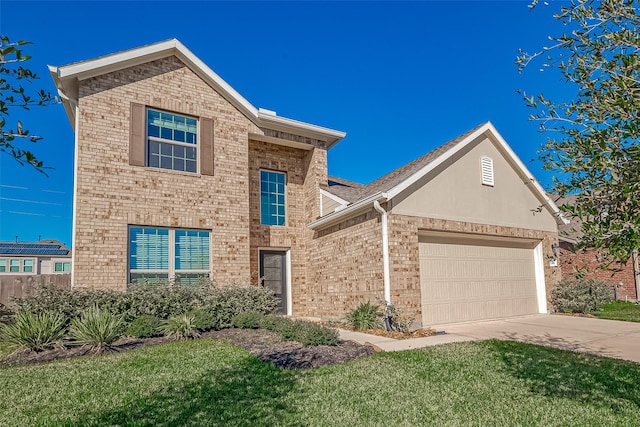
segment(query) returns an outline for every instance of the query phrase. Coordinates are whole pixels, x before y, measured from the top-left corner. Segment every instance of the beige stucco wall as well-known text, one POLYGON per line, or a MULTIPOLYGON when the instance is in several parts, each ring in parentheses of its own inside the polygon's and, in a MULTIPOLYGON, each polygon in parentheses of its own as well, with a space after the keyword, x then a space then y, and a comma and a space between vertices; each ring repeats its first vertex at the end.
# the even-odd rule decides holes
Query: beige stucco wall
POLYGON ((212 278, 221 284, 248 279, 250 273, 249 254, 248 132, 261 133, 258 128, 175 57, 170 57, 80 82, 77 173, 77 203, 75 207, 74 287, 125 289, 127 279, 128 243, 128 225, 189 228, 211 230, 212 278), (130 106, 132 102, 183 114, 208 117, 214 119, 214 176, 209 176, 129 165, 130 106))
POLYGON ((530 185, 526 185, 513 167, 490 139, 483 137, 483 139, 473 143, 465 150, 409 188, 394 201, 393 213, 404 215, 462 221, 481 224, 497 225, 553 232, 557 231, 556 221, 553 214, 546 208, 538 211, 543 203, 531 189, 530 185), (481 185, 480 159, 483 155, 493 159, 495 186, 481 185))

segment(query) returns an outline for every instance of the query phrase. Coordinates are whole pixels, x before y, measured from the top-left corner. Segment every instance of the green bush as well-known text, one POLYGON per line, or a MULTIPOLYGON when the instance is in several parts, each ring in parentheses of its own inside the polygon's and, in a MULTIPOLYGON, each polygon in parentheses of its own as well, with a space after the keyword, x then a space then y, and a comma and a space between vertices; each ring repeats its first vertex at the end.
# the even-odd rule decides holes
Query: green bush
POLYGON ((164 335, 174 337, 178 339, 191 339, 200 337, 200 335, 193 316, 188 314, 182 314, 184 315, 173 316, 163 322, 160 328, 164 335))
POLYGON ((40 313, 36 314, 26 311, 19 311, 15 317, 13 324, 0 324, 0 339, 11 348, 22 349, 28 349, 34 351, 40 351, 61 345, 65 332, 65 320, 63 316, 56 313, 40 313))
POLYGON ((215 330, 220 329, 221 320, 218 312, 214 310, 211 306, 206 306, 204 307, 200 307, 190 310, 187 314, 192 317, 193 317, 195 326, 198 330, 203 331, 215 330))
POLYGON ((234 323, 249 326, 240 326, 255 328, 257 323, 259 328, 270 330, 279 334, 286 340, 296 341, 306 345, 336 345, 339 340, 338 333, 336 329, 323 326, 310 321, 290 319, 282 316, 273 314, 269 315, 263 315, 255 313, 246 313, 236 318, 234 323))
POLYGON ((277 301, 272 291, 264 287, 250 286, 232 286, 224 288, 217 288, 207 284, 195 286, 137 284, 130 285, 126 292, 106 290, 66 290, 46 287, 38 289, 33 295, 13 300, 12 304, 15 311, 28 311, 36 314, 50 311, 61 314, 69 322, 89 308, 95 306, 122 317, 128 324, 143 314, 164 319, 188 312, 199 306, 216 312, 219 319, 216 328, 230 327, 232 319, 239 313, 247 311, 257 311, 265 314, 273 312, 277 306, 277 301))
POLYGON ((132 322, 129 325, 126 331, 126 335, 138 338, 145 338, 152 337, 156 336, 160 334, 159 330, 162 323, 162 320, 157 317, 148 315, 141 315, 132 322))
POLYGON ((265 315, 259 312, 253 311, 241 313, 234 318, 232 322, 233 326, 237 328, 252 329, 257 329, 261 327, 262 322, 264 322, 265 315))
POLYGON ((364 330, 380 328, 382 325, 383 313, 379 304, 372 304, 369 300, 367 303, 362 303, 356 308, 348 312, 345 316, 345 322, 355 330, 364 330))
POLYGON ((114 315, 108 311, 100 308, 96 305, 87 309, 80 314, 80 316, 72 319, 69 331, 69 337, 73 340, 71 344, 78 345, 88 346, 96 352, 100 352, 109 347, 122 336, 126 325, 120 316, 114 315))
POLYGON ((594 279, 579 279, 569 279, 560 281, 553 289, 551 293, 551 302, 557 311, 568 313, 587 313, 598 310, 604 304, 613 300, 613 294, 612 285, 606 282, 594 279))

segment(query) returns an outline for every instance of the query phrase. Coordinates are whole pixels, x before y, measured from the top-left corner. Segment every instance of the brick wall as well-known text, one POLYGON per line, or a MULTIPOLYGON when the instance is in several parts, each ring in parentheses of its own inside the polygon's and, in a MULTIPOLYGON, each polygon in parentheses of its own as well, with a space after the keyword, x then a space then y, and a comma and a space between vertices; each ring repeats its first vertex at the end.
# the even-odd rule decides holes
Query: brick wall
POLYGON ((637 295, 634 277, 633 258, 629 259, 626 264, 614 263, 607 269, 603 269, 597 255, 597 251, 575 249, 568 242, 561 242, 560 262, 563 278, 575 277, 578 271, 585 271, 588 277, 605 281, 612 284, 623 284, 617 289, 619 299, 637 300, 637 295))
MULTIPOLYGON (((311 272, 309 276, 306 316, 324 318, 339 318, 362 302, 383 300, 384 285, 383 280, 382 245, 380 215, 372 209, 366 213, 315 233, 309 252, 311 272)), ((551 244, 557 241, 557 234, 547 232, 509 227, 399 215, 390 213, 388 217, 391 291, 391 301, 420 323, 422 314, 420 278, 418 230, 451 231, 489 235, 537 239, 542 241, 548 301, 552 287, 562 278, 560 268, 549 266, 547 261, 552 255, 551 244)))
POLYGON ((212 243, 211 253, 213 278, 220 284, 247 279, 250 274, 248 151, 248 132, 261 133, 258 128, 175 57, 170 57, 120 71, 80 81, 77 174, 77 195, 74 250, 74 285, 79 287, 125 289, 127 277, 128 225, 192 228, 210 230, 212 243), (128 165, 131 102, 187 115, 208 117, 214 119, 214 176, 210 176, 128 165))

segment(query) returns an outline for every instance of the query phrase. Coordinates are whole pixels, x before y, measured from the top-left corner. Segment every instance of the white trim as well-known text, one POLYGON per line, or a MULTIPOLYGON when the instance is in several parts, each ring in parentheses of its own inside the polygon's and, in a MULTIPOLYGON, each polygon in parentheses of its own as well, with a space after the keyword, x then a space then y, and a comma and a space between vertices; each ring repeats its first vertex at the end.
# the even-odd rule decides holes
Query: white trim
POLYGON ((258 178, 260 189, 259 193, 260 209, 260 226, 271 227, 288 227, 288 222, 289 210, 287 205, 288 199, 287 195, 288 181, 288 173, 284 171, 276 170, 261 168, 259 171, 259 180, 258 178), (264 224, 262 221, 262 208, 261 197, 262 189, 261 191, 262 181, 261 175, 262 171, 272 173, 278 173, 284 175, 284 214, 284 223, 280 225, 281 224, 264 224))
POLYGON ((286 267, 286 290, 287 300, 286 315, 292 315, 292 297, 291 274, 291 250, 287 248, 285 257, 286 267))
POLYGON ((494 177, 494 172, 493 159, 487 156, 483 156, 480 158, 481 166, 481 184, 487 186, 493 187, 495 182, 494 177))
POLYGON ((345 206, 349 204, 349 202, 330 192, 324 189, 320 188, 320 194, 326 196, 342 205, 346 205, 345 206))
POLYGON ((374 200, 373 205, 375 210, 381 214, 382 249, 383 253, 383 274, 384 296, 385 302, 387 306, 391 305, 390 278, 389 244, 388 237, 388 223, 387 212, 380 204, 377 200, 374 200))
POLYGON ((308 224, 307 227, 313 230, 336 224, 349 218, 357 215, 373 207, 373 201, 386 201, 389 199, 386 193, 379 192, 362 200, 345 208, 327 215, 308 224))
POLYGON ((536 290, 538 303, 538 312, 541 314, 547 314, 546 288, 544 266, 544 259, 542 246, 544 242, 541 242, 533 249, 534 253, 534 262, 536 286, 536 290))
POLYGON ((69 118, 73 127, 75 123, 75 111, 71 110, 68 102, 69 98, 78 98, 78 81, 131 67, 174 55, 179 59, 213 89, 219 93, 251 121, 259 127, 267 127, 290 132, 316 139, 327 141, 330 148, 347 134, 339 131, 282 117, 277 117, 274 112, 267 110, 260 111, 255 107, 179 41, 176 38, 92 59, 57 67, 49 65, 48 67, 69 118))

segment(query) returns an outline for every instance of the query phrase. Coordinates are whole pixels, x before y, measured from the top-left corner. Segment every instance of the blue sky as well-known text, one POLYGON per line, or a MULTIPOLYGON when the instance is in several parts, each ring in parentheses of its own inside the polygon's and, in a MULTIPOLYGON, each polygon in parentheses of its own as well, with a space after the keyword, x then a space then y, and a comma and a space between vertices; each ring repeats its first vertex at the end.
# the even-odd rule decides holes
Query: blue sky
MULTIPOLYGON (((514 64, 518 49, 535 50, 547 43, 547 36, 563 31, 552 15, 560 5, 557 1, 530 12, 527 1, 297 2, 245 2, 98 1, 44 2, 1 0, 0 5, 0 34, 34 42, 24 50, 33 57, 27 65, 42 78, 31 87, 56 92, 45 65, 62 65, 176 37, 255 106, 274 110, 280 115, 348 132, 347 137, 329 152, 329 173, 343 178, 366 183, 406 163, 489 119, 544 186, 550 185, 552 175, 533 159, 547 135, 537 132, 538 124, 528 121, 529 111, 516 89, 565 97, 568 89, 557 74, 532 67, 519 74, 514 64)), ((14 111, 8 121, 20 119, 32 133, 45 137, 33 149, 50 168, 46 177, 6 156, 0 154, 0 240, 34 241, 40 237, 57 239, 71 246, 73 183, 73 132, 61 104, 26 112, 14 111)))

